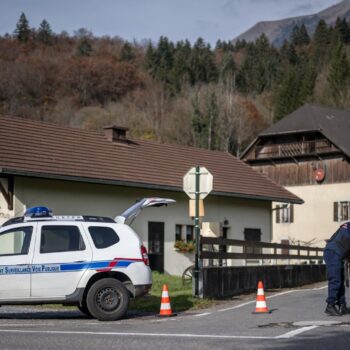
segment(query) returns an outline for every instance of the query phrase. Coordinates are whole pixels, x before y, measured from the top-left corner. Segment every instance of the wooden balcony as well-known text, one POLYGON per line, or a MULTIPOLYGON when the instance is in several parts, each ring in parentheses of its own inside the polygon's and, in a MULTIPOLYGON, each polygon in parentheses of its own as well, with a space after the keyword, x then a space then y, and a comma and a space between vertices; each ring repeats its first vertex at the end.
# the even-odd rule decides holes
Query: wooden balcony
POLYGON ((339 151, 336 147, 332 145, 329 141, 325 139, 320 140, 306 141, 300 142, 279 144, 277 145, 271 145, 257 146, 255 149, 255 158, 254 157, 254 152, 249 159, 266 159, 283 158, 288 158, 304 156, 319 155, 329 153, 334 153, 339 151))

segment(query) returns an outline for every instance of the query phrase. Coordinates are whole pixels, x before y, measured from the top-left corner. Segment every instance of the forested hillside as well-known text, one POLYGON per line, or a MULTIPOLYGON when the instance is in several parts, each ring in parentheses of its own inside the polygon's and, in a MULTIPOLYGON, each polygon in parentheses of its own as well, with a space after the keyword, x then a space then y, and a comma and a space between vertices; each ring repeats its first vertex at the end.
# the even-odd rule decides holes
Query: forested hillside
POLYGON ((272 47, 264 34, 252 44, 241 41, 234 43, 219 41, 213 49, 200 37, 193 45, 186 41, 174 43, 162 36, 157 43, 145 42, 127 42, 120 38, 96 37, 85 29, 79 29, 72 37, 66 33, 53 33, 48 22, 43 20, 39 28, 31 28, 26 17, 22 14, 12 34, 0 37, 0 113, 53 122, 61 124, 99 130, 104 126, 112 124, 128 126, 133 137, 229 151, 237 155, 260 130, 307 102, 317 103, 345 108, 350 106, 350 24, 345 20, 338 20, 334 27, 328 27, 324 21, 320 21, 313 36, 309 36, 304 25, 294 28, 291 39, 279 49, 272 47))

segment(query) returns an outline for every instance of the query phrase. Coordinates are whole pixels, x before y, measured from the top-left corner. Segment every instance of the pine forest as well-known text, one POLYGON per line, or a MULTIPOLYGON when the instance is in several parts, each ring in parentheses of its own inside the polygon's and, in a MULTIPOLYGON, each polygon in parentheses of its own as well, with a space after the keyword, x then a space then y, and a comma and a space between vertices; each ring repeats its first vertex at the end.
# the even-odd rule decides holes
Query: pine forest
POLYGON ((193 44, 188 41, 173 42, 162 35, 156 43, 150 41, 128 42, 119 37, 97 37, 84 28, 77 30, 72 36, 65 32, 54 33, 47 21, 43 20, 38 28, 33 28, 23 13, 14 27, 14 32, 0 37, 0 113, 93 130, 100 130, 110 124, 130 127, 129 136, 133 138, 180 144, 215 150, 224 150, 238 156, 260 131, 305 103, 313 103, 342 108, 350 108, 350 23, 339 18, 334 26, 329 26, 321 19, 313 35, 309 34, 304 25, 295 26, 290 39, 279 48, 273 47, 266 36, 262 35, 253 43, 218 41, 213 48, 200 37, 193 44))

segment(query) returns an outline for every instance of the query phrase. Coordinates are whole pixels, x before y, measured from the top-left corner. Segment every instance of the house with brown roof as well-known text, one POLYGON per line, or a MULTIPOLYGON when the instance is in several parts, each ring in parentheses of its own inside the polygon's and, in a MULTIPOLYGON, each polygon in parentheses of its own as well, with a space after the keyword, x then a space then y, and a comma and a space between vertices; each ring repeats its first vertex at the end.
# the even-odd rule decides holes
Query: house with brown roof
POLYGON ((261 133, 242 154, 241 158, 254 169, 280 185, 285 186, 288 190, 304 200, 303 206, 284 205, 280 203, 274 203, 273 234, 275 241, 288 240, 307 242, 311 244, 322 245, 339 226, 343 222, 350 221, 350 111, 306 104, 261 133))
POLYGON ((217 223, 221 234, 238 239, 251 239, 271 241, 271 210, 273 201, 288 203, 303 203, 300 198, 256 172, 249 166, 228 153, 131 139, 127 137, 127 128, 107 127, 102 133, 65 127, 9 116, 0 116, 0 220, 4 221, 9 217, 22 215, 26 208, 39 205, 47 206, 53 209, 55 215, 97 215, 114 217, 140 198, 156 196, 176 199, 176 204, 167 208, 149 208, 131 224, 148 246, 152 266, 156 269, 173 274, 181 274, 185 268, 192 264, 193 254, 185 254, 174 251, 174 240, 193 240, 193 221, 188 212, 188 197, 182 190, 183 177, 189 169, 196 165, 204 166, 213 174, 214 180, 213 191, 205 200, 205 222, 217 223))

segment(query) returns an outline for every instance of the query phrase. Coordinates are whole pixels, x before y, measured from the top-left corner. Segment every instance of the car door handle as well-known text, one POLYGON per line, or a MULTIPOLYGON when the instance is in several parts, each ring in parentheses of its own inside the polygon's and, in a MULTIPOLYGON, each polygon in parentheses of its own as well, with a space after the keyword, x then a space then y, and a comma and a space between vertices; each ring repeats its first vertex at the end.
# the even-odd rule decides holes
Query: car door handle
POLYGON ((88 261, 81 260, 79 261, 74 261, 74 263, 84 263, 88 261))

